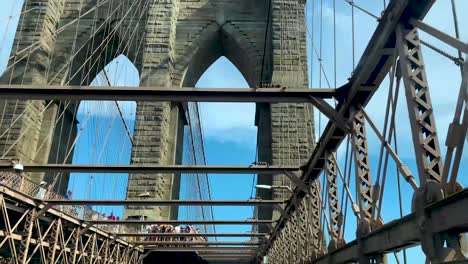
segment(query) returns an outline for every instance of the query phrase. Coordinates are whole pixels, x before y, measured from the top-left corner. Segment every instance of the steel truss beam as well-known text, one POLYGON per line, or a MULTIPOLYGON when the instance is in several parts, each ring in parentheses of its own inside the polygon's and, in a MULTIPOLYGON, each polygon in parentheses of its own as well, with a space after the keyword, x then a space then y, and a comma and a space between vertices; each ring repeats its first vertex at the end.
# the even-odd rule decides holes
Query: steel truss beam
MULTIPOLYGON (((314 262, 316 264, 341 263, 346 263, 358 261, 361 254, 360 250, 367 255, 378 255, 390 252, 394 252, 406 248, 418 245, 420 240, 420 232, 417 215, 411 214, 399 219, 395 220, 361 238, 362 248, 360 249, 356 240, 349 242, 346 246, 328 254, 314 262)), ((465 209, 468 208, 468 189, 465 190, 433 204, 425 208, 425 212, 427 216, 425 224, 431 227, 430 232, 434 234, 454 230, 461 232, 468 232, 468 211, 465 209)))
MULTIPOLYGON (((159 173, 163 174, 172 173, 182 173, 193 174, 197 173, 218 174, 279 174, 287 172, 297 172, 301 170, 297 167, 291 166, 259 166, 255 165, 249 166, 206 166, 184 165, 116 165, 90 165, 60 164, 46 164, 42 165, 26 164, 24 166, 24 172, 28 172, 81 173, 125 173, 152 174, 159 173)), ((14 172, 13 165, 9 162, 0 162, 0 171, 14 172)))
POLYGON ((6 229, 0 231, 0 249, 12 251, 12 263, 31 263, 34 257, 39 257, 41 263, 120 263, 141 264, 140 256, 144 251, 120 239, 114 238, 101 230, 94 228, 90 228, 87 233, 81 234, 83 223, 79 220, 64 214, 52 208, 47 209, 47 217, 36 215, 44 206, 33 199, 21 193, 4 187, 0 187, 0 214, 6 229), (21 207, 17 208, 18 203, 21 207))
POLYGON ((373 212, 372 181, 370 164, 367 141, 366 123, 362 112, 360 112, 353 118, 353 128, 352 143, 355 160, 355 166, 357 179, 358 201, 360 211, 362 219, 366 219, 370 220, 373 216, 373 212))
POLYGON ((55 205, 99 205, 103 206, 124 205, 142 205, 165 206, 170 206, 174 205, 183 206, 203 206, 207 205, 216 206, 254 206, 258 205, 263 206, 272 206, 280 204, 285 203, 285 201, 279 200, 43 200, 43 202, 55 205))
POLYGON ((329 154, 327 159, 326 166, 327 187, 330 223, 330 240, 335 243, 334 247, 337 247, 342 235, 342 231, 343 217, 339 203, 338 185, 337 176, 338 172, 337 169, 337 165, 334 158, 334 153, 329 154))
POLYGON ((341 120, 334 109, 323 100, 325 98, 338 98, 339 96, 336 89, 327 89, 323 88, 317 89, 253 88, 252 89, 238 88, 217 88, 211 89, 189 88, 138 87, 112 87, 106 86, 102 87, 94 86, 42 86, 36 85, 32 86, 18 85, 0 85, 0 98, 9 99, 54 100, 107 100, 130 101, 161 101, 184 102, 240 102, 249 103, 253 102, 262 103, 311 103, 320 111, 331 120, 334 120, 341 125, 341 120))
POLYGON ((106 86, 102 87, 94 86, 44 86, 36 85, 32 86, 18 85, 0 85, 0 97, 3 99, 17 99, 44 100, 107 100, 130 101, 161 101, 184 102, 252 102, 277 103, 284 102, 309 103, 311 97, 326 98, 333 98, 336 94, 336 90, 323 88, 317 89, 303 89, 261 88, 256 89, 236 88, 215 88, 211 89, 189 88, 136 87, 112 87, 106 86))
MULTIPOLYGON (((336 107, 337 115, 337 120, 346 120, 350 122, 356 110, 366 106, 368 102, 372 97, 389 71, 397 55, 395 30, 398 24, 402 22, 406 22, 412 18, 422 20, 435 1, 427 0, 395 0, 390 2, 386 9, 355 70, 348 83, 337 91, 342 99, 336 107)), ((327 125, 309 160, 303 167, 304 172, 301 178, 304 183, 308 184, 318 178, 323 170, 328 153, 336 151, 338 147, 347 135, 347 131, 343 130, 342 125, 338 125, 332 120, 327 125)), ((307 193, 296 187, 291 198, 284 208, 285 213, 280 218, 277 226, 271 236, 269 245, 273 245, 273 242, 281 233, 293 212, 297 209, 299 204, 307 193)), ((267 255, 265 251, 263 255, 267 255)))
POLYGON ((408 29, 401 23, 397 28, 397 39, 401 70, 404 83, 413 142, 420 181, 420 185, 424 186, 427 180, 432 179, 440 182, 443 171, 443 165, 433 111, 429 89, 418 32, 416 28, 412 27, 408 29))
POLYGON ((468 44, 463 42, 462 41, 447 34, 421 21, 413 19, 410 19, 410 23, 414 26, 436 38, 457 49, 464 53, 468 53, 468 44))

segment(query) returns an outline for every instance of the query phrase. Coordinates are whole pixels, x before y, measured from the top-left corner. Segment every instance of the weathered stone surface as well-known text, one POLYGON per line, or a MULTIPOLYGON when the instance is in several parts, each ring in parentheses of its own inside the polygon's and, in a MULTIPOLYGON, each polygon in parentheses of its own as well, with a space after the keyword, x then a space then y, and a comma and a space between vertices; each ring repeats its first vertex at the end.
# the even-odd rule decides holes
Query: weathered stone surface
MULTIPOLYGON (((21 18, 10 63, 10 68, 1 79, 3 83, 88 85, 105 66, 120 54, 127 56, 139 70, 142 86, 194 86, 206 69, 221 56, 226 56, 240 71, 252 88, 263 82, 280 84, 287 87, 306 88, 308 84, 304 15, 304 6, 296 0, 272 0, 270 9, 268 0, 125 0, 105 2, 95 9, 98 0, 29 0, 25 9, 37 8, 21 18), (19 54, 22 50, 39 42, 38 48, 25 54, 31 54, 23 58, 19 54), (80 15, 79 22, 73 22, 80 15), (57 34, 59 28, 65 28, 57 34)), ((18 139, 18 144, 9 152, 8 157, 17 157, 26 162, 71 162, 65 157, 75 136, 74 115, 79 102, 52 102, 53 106, 46 109, 48 102, 19 101, 15 102, 1 102, 0 107, 5 109, 4 121, 0 127, 0 134, 17 118, 7 137, 0 139, 0 149, 9 146, 18 139), (56 121, 60 121, 71 134, 64 137, 57 129, 56 121), (68 109, 61 119, 57 118, 64 108, 68 109)), ((256 124, 259 129, 259 159, 270 164, 287 165, 299 165, 306 160, 314 143, 312 110, 309 105, 297 104, 257 104, 256 124)), ((173 103, 138 102, 132 158, 132 163, 161 164, 177 164, 181 162, 184 119, 179 106, 173 103)), ((139 195, 148 191, 151 199, 177 199, 179 194, 180 175, 135 175, 130 175, 127 195, 127 199, 140 199, 139 195)), ((143 215, 151 219, 177 218, 177 207, 140 207, 130 206, 125 213, 125 217, 135 218, 143 215)), ((259 184, 289 185, 289 181, 282 175, 274 177, 259 175, 259 184)), ((259 191, 256 195, 265 198, 282 198, 287 194, 280 192, 259 191)), ((259 218, 272 218, 272 212, 263 208, 259 212, 259 218)), ((48 176, 36 175, 34 179, 39 180, 48 176)), ((66 188, 66 179, 59 190, 66 188)))

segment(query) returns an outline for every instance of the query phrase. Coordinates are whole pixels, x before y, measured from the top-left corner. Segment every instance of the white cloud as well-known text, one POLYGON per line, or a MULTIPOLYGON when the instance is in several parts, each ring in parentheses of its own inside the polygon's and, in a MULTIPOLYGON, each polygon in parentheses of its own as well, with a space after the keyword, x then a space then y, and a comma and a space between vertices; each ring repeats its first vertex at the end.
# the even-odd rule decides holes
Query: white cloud
POLYGON ((255 104, 233 103, 226 104, 220 103, 202 103, 200 109, 202 122, 203 124, 205 136, 215 139, 218 141, 224 142, 228 141, 238 143, 243 143, 255 141, 256 135, 256 127, 254 126, 255 112, 255 104))
MULTIPOLYGON (((221 142, 232 142, 240 144, 247 144, 255 146, 256 138, 256 127, 254 126, 255 114, 255 104, 251 103, 202 103, 200 106, 201 117, 205 136, 221 142)), ((221 57, 205 72, 197 83, 197 87, 212 88, 212 87, 223 88, 248 88, 249 86, 236 67, 225 57, 221 57)))

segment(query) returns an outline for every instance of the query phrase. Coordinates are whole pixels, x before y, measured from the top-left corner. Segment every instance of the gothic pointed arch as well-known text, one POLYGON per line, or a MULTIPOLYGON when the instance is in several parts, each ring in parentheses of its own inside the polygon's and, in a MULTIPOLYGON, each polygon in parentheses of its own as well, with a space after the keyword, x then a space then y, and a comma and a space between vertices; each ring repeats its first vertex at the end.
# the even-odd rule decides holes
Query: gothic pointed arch
MULTIPOLYGON (((263 47, 256 46, 255 42, 250 39, 248 34, 244 33, 241 28, 230 22, 227 22, 220 26, 217 22, 212 22, 204 27, 203 31, 199 33, 197 39, 189 42, 190 44, 177 50, 177 54, 174 73, 174 85, 186 87, 194 87, 197 81, 208 68, 217 60, 223 55, 236 66, 248 83, 250 87, 255 87, 260 83, 263 60, 263 47)), ((187 38, 185 35, 179 38, 187 38)))
MULTIPOLYGON (((61 18, 59 28, 63 26, 64 30, 59 34, 64 37, 57 38, 51 62, 50 72, 48 75, 48 82, 53 84, 68 85, 89 85, 106 66, 119 56, 123 55, 129 59, 134 65, 138 65, 143 55, 143 50, 142 43, 143 34, 135 34, 135 32, 144 31, 144 24, 130 19, 123 23, 117 13, 113 19, 94 21, 91 26, 79 26, 78 28, 71 26, 66 27, 67 23, 74 18, 73 14, 73 5, 69 9, 65 10, 64 14, 61 18), (74 42, 69 40, 74 38, 74 42)), ((115 9, 109 3, 105 3, 99 7, 99 12, 115 9)), ((88 2, 89 7, 84 7, 81 11, 86 10, 94 6, 88 2)), ((83 20, 87 21, 86 16, 83 20)), ((94 19, 90 16, 89 20, 94 19)), ((105 17, 105 13, 101 16, 105 17)))

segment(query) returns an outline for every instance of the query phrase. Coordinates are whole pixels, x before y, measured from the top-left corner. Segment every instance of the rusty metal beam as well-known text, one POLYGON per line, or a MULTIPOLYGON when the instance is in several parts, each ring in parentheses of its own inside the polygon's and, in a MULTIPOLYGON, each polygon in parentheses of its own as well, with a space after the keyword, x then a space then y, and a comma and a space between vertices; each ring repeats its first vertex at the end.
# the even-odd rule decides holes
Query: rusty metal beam
MULTIPOLYGON (((4 186, 0 186, 0 198, 4 197, 5 199, 0 199, 4 203, 6 208, 10 211, 15 211, 15 213, 23 213, 27 212, 27 208, 36 208, 38 211, 46 205, 40 204, 38 205, 37 199, 35 199, 16 190, 10 189, 4 186)), ((71 225, 78 226, 83 228, 87 225, 80 220, 63 213, 57 209, 51 208, 47 212, 47 217, 43 215, 37 218, 36 217, 36 221, 43 221, 49 223, 55 221, 55 219, 59 218, 71 225)), ((109 239, 110 235, 102 230, 94 227, 93 227, 88 231, 91 233, 97 233, 101 237, 109 239)), ((126 241, 118 238, 115 242, 124 247, 132 246, 126 241)), ((0 237, 2 234, 0 231, 0 237)), ((18 240, 22 240, 19 237, 18 240)), ((17 236, 21 237, 22 235, 17 236)))
POLYGON ((354 155, 356 180, 358 194, 357 195, 360 212, 363 219, 371 219, 374 214, 373 212, 376 208, 373 208, 374 203, 372 195, 373 184, 372 180, 368 146, 367 139, 366 124, 364 116, 362 112, 359 112, 353 119, 353 124, 352 147, 354 155))
MULTIPOLYGON (((5 223, 15 223, 14 226, 9 225, 5 230, 0 230, 0 238, 5 241, 10 240, 14 246, 10 250, 16 255, 12 260, 18 263, 29 263, 33 258, 40 257, 41 263, 57 263, 68 258, 75 264, 77 255, 81 259, 89 260, 90 264, 105 259, 100 253, 103 248, 102 243, 100 247, 98 241, 109 240, 108 234, 94 228, 87 234, 83 236, 87 241, 92 241, 92 243, 88 243, 83 247, 83 240, 80 247, 80 222, 76 219, 67 217, 63 213, 55 214, 53 209, 49 209, 48 213, 48 217, 36 217, 37 212, 41 207, 35 203, 31 203, 27 196, 21 200, 20 196, 23 194, 14 195, 7 189, 0 187, 0 203, 2 211, 2 216, 6 219, 5 223), (24 208, 23 216, 18 217, 17 211, 6 204, 14 203, 18 204, 24 208), (19 254, 15 254, 19 250, 19 254)), ((141 247, 137 248, 121 239, 117 239, 112 242, 115 246, 124 248, 136 257, 144 251, 141 247)), ((127 261, 124 263, 138 263, 134 261, 127 261)), ((3 245, 1 248, 5 249, 3 245)))
MULTIPOLYGON (((345 246, 313 262, 317 264, 334 263, 345 263, 357 261, 362 253, 366 255, 374 255, 387 253, 418 245, 420 238, 420 231, 417 218, 415 214, 410 214, 400 219, 392 221, 380 228, 366 235, 361 237, 362 249, 359 249, 356 239, 345 246)), ((445 232, 451 230, 456 230, 462 232, 468 232, 468 211, 465 209, 468 208, 468 188, 441 201, 435 203, 425 208, 427 216, 425 224, 431 227, 431 232, 436 233, 445 232)))
POLYGON ((415 27, 416 27, 443 42, 464 53, 468 53, 468 44, 437 29, 419 20, 414 19, 410 19, 409 23, 415 27))
POLYGON ((43 200, 44 203, 49 203, 55 205, 99 205, 103 206, 124 205, 141 205, 164 206, 170 206, 174 205, 183 206, 203 206, 207 205, 214 206, 254 206, 258 205, 263 206, 271 206, 281 204, 286 202, 282 200, 251 200, 43 200))
POLYGON ((330 226, 330 238, 336 244, 341 237, 342 221, 343 216, 341 212, 341 208, 339 204, 339 193, 337 177, 338 172, 334 157, 334 153, 328 154, 326 165, 327 190, 328 204, 329 208, 330 226))
POLYGON ((438 137, 429 88, 418 31, 413 27, 407 28, 401 23, 397 28, 397 34, 398 46, 401 70, 404 83, 409 117, 410 122, 416 162, 417 163, 420 185, 424 186, 427 180, 437 180, 439 183, 442 177, 443 167, 442 157, 439 144, 438 137))
MULTIPOLYGON (((24 164, 24 172, 52 172, 56 173, 60 172, 65 173, 136 173, 140 174, 171 173, 185 173, 189 174, 193 173, 222 174, 279 174, 287 172, 297 172, 301 170, 296 166, 260 166, 256 165, 248 166, 207 166, 185 165, 151 165, 147 164, 121 165, 105 165, 83 164, 24 164)), ((10 162, 0 162, 0 171, 15 172, 10 162)))
POLYGON ((130 101, 161 101, 184 102, 261 102, 270 103, 289 102, 306 103, 310 102, 310 97, 327 98, 333 98, 336 94, 336 89, 304 89, 260 88, 256 89, 236 88, 212 88, 208 89, 194 88, 174 88, 152 87, 125 87, 73 86, 9 85, 0 85, 0 98, 5 99, 18 99, 45 100, 107 100, 130 101))

